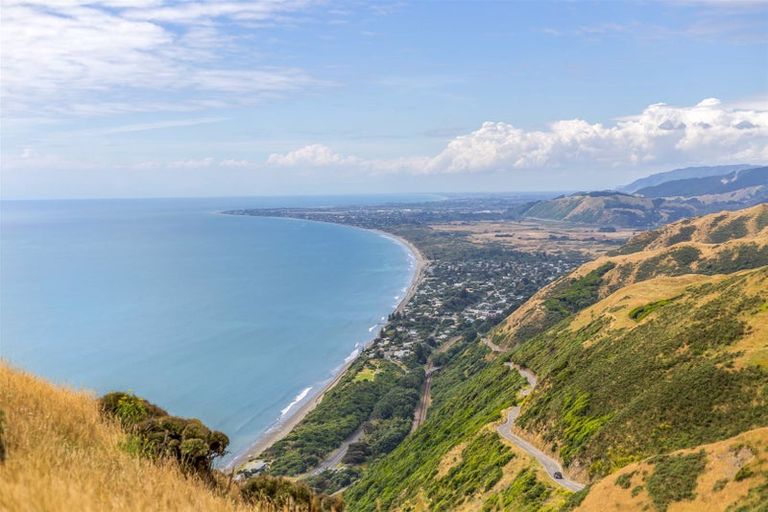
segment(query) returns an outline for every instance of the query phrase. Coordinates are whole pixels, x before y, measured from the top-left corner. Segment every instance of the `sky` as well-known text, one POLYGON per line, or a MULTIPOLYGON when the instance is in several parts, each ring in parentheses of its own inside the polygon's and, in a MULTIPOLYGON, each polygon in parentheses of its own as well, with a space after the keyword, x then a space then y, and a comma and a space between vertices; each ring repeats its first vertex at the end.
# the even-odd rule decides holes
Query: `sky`
POLYGON ((713 0, 623 1, 390 2, 286 0, 241 1, 93 0, 2 0, 0 54, 0 197, 7 199, 282 195, 429 192, 566 191, 614 187, 650 173, 694 165, 768 163, 768 2, 713 0))

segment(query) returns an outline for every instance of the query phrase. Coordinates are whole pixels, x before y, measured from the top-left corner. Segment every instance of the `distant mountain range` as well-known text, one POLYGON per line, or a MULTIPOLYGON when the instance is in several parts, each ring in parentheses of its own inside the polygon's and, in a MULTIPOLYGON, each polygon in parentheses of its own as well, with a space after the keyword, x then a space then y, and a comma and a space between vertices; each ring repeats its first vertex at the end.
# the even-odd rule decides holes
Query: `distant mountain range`
MULTIPOLYGON (((737 170, 727 174, 705 177, 699 177, 669 181, 653 186, 642 188, 635 193, 648 197, 691 197, 707 195, 718 195, 762 186, 763 195, 768 184, 768 167, 760 167, 737 170)), ((757 189, 750 192, 759 192, 757 189)))
POLYGON ((720 167, 682 169, 663 174, 666 178, 723 171, 727 168, 734 169, 727 173, 710 176, 675 179, 640 188, 633 194, 615 191, 589 192, 579 193, 536 202, 521 213, 524 217, 595 225, 646 228, 657 226, 685 218, 719 211, 739 209, 768 201, 768 167, 726 166, 720 167))
POLYGON ((760 166, 755 165, 737 164, 739 165, 711 166, 691 167, 672 170, 654 174, 634 181, 627 185, 617 188, 616 191, 627 193, 635 193, 642 189, 659 185, 666 182, 695 178, 703 178, 715 176, 720 176, 747 169, 758 167, 760 166))

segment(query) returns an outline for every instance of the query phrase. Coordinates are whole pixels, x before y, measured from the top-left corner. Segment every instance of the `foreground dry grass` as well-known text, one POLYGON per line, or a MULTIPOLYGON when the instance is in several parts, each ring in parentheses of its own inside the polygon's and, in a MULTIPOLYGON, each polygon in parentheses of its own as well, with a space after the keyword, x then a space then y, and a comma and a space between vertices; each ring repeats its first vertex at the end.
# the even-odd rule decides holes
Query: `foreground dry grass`
POLYGON ((4 363, 0 363, 0 408, 5 414, 5 429, 6 461, 0 465, 0 511, 80 511, 84 512, 153 510, 164 511, 232 511, 259 510, 239 502, 235 496, 220 496, 200 482, 186 477, 172 464, 157 464, 130 455, 120 447, 125 441, 125 436, 116 425, 105 423, 100 417, 94 397, 89 394, 55 387, 42 380, 10 368, 4 363))

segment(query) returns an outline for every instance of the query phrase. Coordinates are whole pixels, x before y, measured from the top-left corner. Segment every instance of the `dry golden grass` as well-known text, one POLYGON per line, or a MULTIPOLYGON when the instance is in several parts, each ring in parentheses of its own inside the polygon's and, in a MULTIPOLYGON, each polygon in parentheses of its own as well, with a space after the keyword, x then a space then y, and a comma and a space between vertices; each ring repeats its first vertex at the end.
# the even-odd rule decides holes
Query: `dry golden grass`
POLYGON ((594 227, 577 225, 556 221, 534 220, 523 220, 519 221, 491 222, 456 222, 431 225, 432 230, 466 234, 469 241, 478 244, 499 244, 527 252, 543 252, 554 254, 577 252, 589 257, 594 257, 616 248, 616 244, 626 240, 638 230, 619 228, 616 232, 604 233, 594 227))
POLYGON ((0 409, 5 412, 5 441, 8 453, 5 463, 0 465, 0 510, 12 512, 23 511, 69 511, 88 512, 121 511, 231 511, 257 510, 240 502, 234 494, 226 496, 216 493, 200 481, 183 476, 173 463, 159 464, 130 455, 121 447, 126 440, 125 434, 115 425, 106 422, 100 417, 94 397, 90 394, 56 387, 42 380, 0 363, 0 409))
MULTIPOLYGON (((695 512, 707 510, 725 510, 737 504, 747 496, 749 490, 768 482, 768 477, 765 471, 768 467, 768 428, 758 428, 726 440, 690 449, 673 452, 677 454, 688 454, 704 449, 707 455, 707 462, 704 472, 698 476, 694 500, 674 502, 669 507, 668 512, 695 512), (749 467, 751 475, 742 479, 735 479, 739 469, 749 467), (718 491, 717 482, 728 482, 718 491)), ((653 472, 653 466, 647 462, 640 462, 627 466, 595 483, 585 499, 577 510, 581 512, 599 512, 649 510, 655 510, 645 488, 632 497, 632 489, 643 484, 643 472, 647 475, 653 472), (616 484, 616 479, 622 475, 628 475, 634 472, 630 485, 625 489, 616 484)))
POLYGON ((445 454, 439 462, 437 471, 436 478, 441 478, 448 474, 451 469, 461 463, 462 459, 462 453, 468 443, 464 442, 455 446, 445 454))
MULTIPOLYGON (((607 297, 615 290, 639 281, 638 271, 642 262, 655 258, 662 258, 681 245, 694 247, 701 252, 700 259, 714 258, 731 250, 735 247, 747 243, 753 243, 760 247, 768 245, 768 226, 759 226, 758 219, 768 214, 768 204, 763 204, 733 212, 723 212, 677 222, 659 229, 659 236, 642 251, 624 255, 602 256, 582 265, 566 276, 541 289, 523 305, 506 318, 495 332, 514 342, 518 332, 524 332, 542 321, 545 315, 544 302, 562 280, 582 277, 607 263, 614 263, 615 267, 604 274, 599 292, 601 298, 607 297), (723 243, 711 243, 710 236, 717 226, 732 222, 737 219, 745 219, 746 235, 723 243), (696 227, 689 241, 673 243, 675 237, 683 229, 690 226, 696 227), (626 272, 627 265, 632 271, 626 272)), ((762 347, 757 347, 757 352, 752 351, 751 357, 760 364, 764 362, 768 363, 768 353, 762 351, 762 347)), ((697 268, 694 263, 693 272, 697 268)))

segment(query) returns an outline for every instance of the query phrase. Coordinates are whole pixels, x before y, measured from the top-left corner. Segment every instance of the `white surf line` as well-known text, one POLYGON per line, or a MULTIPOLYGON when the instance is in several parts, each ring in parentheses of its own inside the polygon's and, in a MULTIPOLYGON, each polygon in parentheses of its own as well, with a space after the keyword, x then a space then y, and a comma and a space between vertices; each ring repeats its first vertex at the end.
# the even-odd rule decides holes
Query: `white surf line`
POLYGON ((292 408, 303 400, 308 395, 312 388, 312 385, 302 390, 294 399, 289 405, 281 410, 281 418, 285 416, 292 408))

